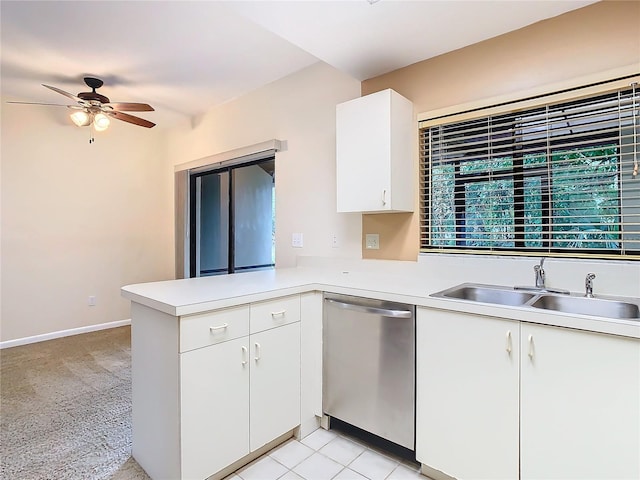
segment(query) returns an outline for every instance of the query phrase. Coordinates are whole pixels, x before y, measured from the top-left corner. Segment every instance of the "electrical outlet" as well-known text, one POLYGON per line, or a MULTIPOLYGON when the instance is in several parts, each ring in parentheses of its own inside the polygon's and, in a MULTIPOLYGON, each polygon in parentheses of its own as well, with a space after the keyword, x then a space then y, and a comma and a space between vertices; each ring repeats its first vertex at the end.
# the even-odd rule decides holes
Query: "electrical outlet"
POLYGON ((338 248, 339 246, 338 236, 336 234, 332 234, 330 237, 330 244, 332 248, 338 248))
POLYGON ((379 234, 366 234, 365 241, 365 245, 366 249, 379 249, 379 234))
POLYGON ((303 234, 301 233, 293 233, 292 236, 292 247, 297 248, 302 248, 303 246, 303 234))

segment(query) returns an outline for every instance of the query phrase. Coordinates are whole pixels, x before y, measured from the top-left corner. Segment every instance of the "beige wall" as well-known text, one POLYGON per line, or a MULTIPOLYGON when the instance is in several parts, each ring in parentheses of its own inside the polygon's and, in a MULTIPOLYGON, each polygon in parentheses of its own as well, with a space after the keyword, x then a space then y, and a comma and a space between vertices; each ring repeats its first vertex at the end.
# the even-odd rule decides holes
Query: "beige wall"
POLYGON ((70 125, 67 111, 35 106, 8 105, 2 100, 1 177, 1 285, 0 340, 5 341, 111 322, 130 318, 129 303, 120 297, 120 287, 125 284, 171 278, 173 273, 172 226, 170 215, 172 200, 168 182, 172 175, 163 147, 163 133, 157 129, 148 130, 115 121, 107 132, 96 134, 95 144, 88 145, 88 129, 70 125), (89 295, 96 296, 97 306, 88 307, 89 295))
POLYGON ((335 172, 335 104, 360 96, 360 82, 324 64, 320 63, 209 111, 195 123, 164 129, 145 130, 116 122, 106 133, 97 135, 95 144, 88 145, 88 131, 69 125, 65 110, 5 105, 3 100, 0 177, 1 183, 0 338, 2 342, 129 319, 129 302, 120 297, 121 285, 174 278, 173 165, 276 138, 287 143, 276 159, 276 259, 278 266, 294 266, 298 255, 360 258, 361 215, 336 213, 335 172), (304 233, 304 248, 291 248, 291 233, 304 233), (330 247, 330 234, 338 235, 339 248, 330 247), (97 296, 97 306, 88 307, 88 296, 97 296))
POLYGON ((359 214, 336 214, 335 147, 335 104, 359 97, 361 83, 323 63, 318 63, 303 70, 207 112, 194 127, 189 127, 173 130, 169 138, 169 157, 174 166, 201 158, 275 139, 285 142, 285 150, 276 154, 276 263, 278 267, 295 266, 297 255, 360 258, 361 221, 359 214), (291 247, 291 235, 295 232, 304 234, 304 248, 291 247), (330 234, 337 234, 339 247, 331 248, 330 234))
MULTIPOLYGON (((464 104, 490 105, 499 100, 514 100, 532 93, 543 93, 557 90, 561 86, 578 86, 588 79, 595 79, 607 72, 636 64, 636 72, 640 66, 640 1, 608 1, 597 3, 489 40, 409 66, 363 82, 361 91, 364 95, 391 87, 414 102, 415 111, 419 114, 464 104)), ((415 260, 419 250, 419 215, 363 215, 362 233, 380 233, 380 251, 363 250, 363 258, 377 258, 415 260)))

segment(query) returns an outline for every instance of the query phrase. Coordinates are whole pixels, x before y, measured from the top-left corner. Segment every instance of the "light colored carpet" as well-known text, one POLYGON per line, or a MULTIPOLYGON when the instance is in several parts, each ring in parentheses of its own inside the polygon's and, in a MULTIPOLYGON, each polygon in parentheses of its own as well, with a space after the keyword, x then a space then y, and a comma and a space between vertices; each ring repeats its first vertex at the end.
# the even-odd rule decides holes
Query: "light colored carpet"
POLYGON ((76 479, 144 480, 149 478, 131 456, 131 381, 130 326, 112 329, 0 350, 1 373, 0 381, 0 476, 3 480, 76 479))

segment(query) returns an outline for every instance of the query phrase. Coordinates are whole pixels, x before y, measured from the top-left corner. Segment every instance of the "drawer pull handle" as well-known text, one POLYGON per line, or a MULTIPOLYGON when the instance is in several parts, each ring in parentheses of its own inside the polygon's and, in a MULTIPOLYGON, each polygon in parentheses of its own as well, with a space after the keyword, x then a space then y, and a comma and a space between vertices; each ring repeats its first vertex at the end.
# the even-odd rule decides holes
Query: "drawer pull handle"
POLYGON ((386 189, 383 189, 382 194, 382 204, 384 207, 387 203, 387 193, 386 189))
POLYGON ((280 310, 282 311, 275 312, 271 312, 271 315, 274 319, 278 317, 284 317, 286 313, 286 310, 280 310))
POLYGON ((529 335, 528 340, 528 355, 531 360, 533 360, 534 356, 534 342, 533 335, 529 335))
POLYGON ((242 364, 243 366, 247 364, 247 348, 244 346, 241 347, 242 351, 242 364))
POLYGON ((508 331, 506 335, 506 350, 509 355, 511 354, 512 350, 512 346, 511 331, 508 331))
POLYGON ((219 330, 223 330, 227 328, 228 327, 228 323, 224 323, 224 324, 217 326, 211 326, 209 331, 213 333, 219 330))
POLYGON ((255 353, 254 360, 257 362, 260 358, 260 344, 257 342, 254 343, 255 349, 255 353))

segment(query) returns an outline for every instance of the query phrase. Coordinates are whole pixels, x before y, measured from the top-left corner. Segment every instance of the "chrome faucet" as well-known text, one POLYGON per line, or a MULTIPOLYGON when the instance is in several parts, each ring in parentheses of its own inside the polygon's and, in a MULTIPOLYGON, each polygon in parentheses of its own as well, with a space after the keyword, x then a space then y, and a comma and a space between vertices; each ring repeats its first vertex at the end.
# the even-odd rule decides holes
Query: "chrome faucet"
POLYGON ((593 273, 588 273, 585 279, 585 297, 589 298, 593 298, 594 297, 593 292, 593 281, 596 277, 597 276, 593 273))
POLYGON ((535 278, 535 284, 536 288, 546 289, 545 282, 545 272, 543 268, 544 260, 545 262, 545 257, 542 257, 539 264, 534 266, 535 278))
POLYGON ((555 293, 558 294, 568 295, 571 293, 567 290, 560 289, 554 288, 548 288, 546 285, 546 280, 545 271, 543 267, 546 258, 542 257, 538 265, 534 265, 535 279, 535 286, 515 286, 514 289, 517 290, 521 290, 537 292, 555 293))

